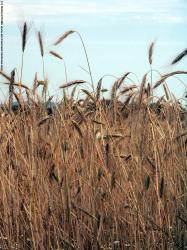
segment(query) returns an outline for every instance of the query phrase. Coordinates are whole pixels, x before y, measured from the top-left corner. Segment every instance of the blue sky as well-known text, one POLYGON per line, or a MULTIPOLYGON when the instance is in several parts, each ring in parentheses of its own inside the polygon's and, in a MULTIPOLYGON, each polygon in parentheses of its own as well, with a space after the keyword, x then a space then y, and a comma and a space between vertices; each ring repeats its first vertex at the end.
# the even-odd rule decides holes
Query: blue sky
MULTIPOLYGON (((156 39, 156 44, 153 61, 153 67, 163 73, 179 69, 184 70, 187 68, 187 58, 174 67, 169 66, 173 57, 187 47, 186 37, 187 31, 187 0, 181 0, 96 0, 39 0, 6 0, 4 4, 4 71, 9 72, 16 66, 19 72, 21 61, 21 41, 19 27, 24 20, 28 20, 31 24, 31 28, 25 55, 25 64, 24 68, 23 81, 31 87, 34 75, 36 71, 42 80, 42 69, 38 43, 35 34, 38 29, 41 29, 44 35, 45 49, 46 53, 45 58, 46 72, 48 72, 50 94, 59 94, 58 87, 65 82, 65 78, 62 63, 49 55, 48 52, 51 48, 61 54, 66 61, 69 80, 80 79, 89 80, 88 74, 80 67, 87 68, 85 57, 79 40, 77 36, 73 35, 66 40, 61 46, 55 48, 51 45, 61 34, 70 29, 76 30, 80 32, 86 45, 95 83, 105 74, 109 74, 118 77, 128 71, 136 73, 140 80, 145 72, 149 70, 149 66, 147 56, 148 47, 151 42, 156 39)), ((178 97, 181 97, 185 87, 180 81, 173 78, 168 82, 172 92, 178 97)), ((105 88, 109 88, 115 79, 107 76, 103 82, 105 88)), ((7 88, 1 85, 1 92, 0 96, 7 96, 7 88)), ((187 77, 182 76, 183 84, 187 83, 187 77)), ((132 74, 132 79, 136 81, 136 77, 132 74)))

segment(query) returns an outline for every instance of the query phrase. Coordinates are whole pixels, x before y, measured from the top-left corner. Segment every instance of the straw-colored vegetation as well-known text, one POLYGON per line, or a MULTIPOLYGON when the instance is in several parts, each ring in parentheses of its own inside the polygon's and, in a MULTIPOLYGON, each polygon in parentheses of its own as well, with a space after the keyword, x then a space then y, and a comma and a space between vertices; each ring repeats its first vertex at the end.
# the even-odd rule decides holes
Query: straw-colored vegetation
MULTIPOLYGON (((42 59, 44 79, 39 81, 36 73, 32 90, 21 81, 24 68, 24 54, 28 29, 26 22, 23 27, 22 38, 22 65, 20 77, 16 82, 17 70, 13 70, 10 75, 0 71, 1 75, 9 86, 9 105, 2 107, 0 121, 0 249, 132 249, 184 249, 187 244, 187 195, 186 134, 183 110, 181 106, 169 91, 166 82, 167 78, 177 74, 186 74, 186 71, 172 72, 161 76, 158 81, 153 82, 152 75, 152 68, 154 43, 151 44, 149 51, 149 60, 151 71, 144 76, 141 84, 126 85, 126 81, 130 76, 130 71, 114 82, 111 92, 111 98, 106 101, 103 97, 104 89, 102 77, 97 84, 93 82, 89 63, 85 47, 80 35, 87 61, 90 76, 92 91, 87 88, 88 84, 82 80, 67 82, 60 89, 64 91, 64 97, 56 106, 54 110, 47 111, 44 106, 44 101, 48 99, 48 84, 45 76, 44 53, 42 34, 38 31, 38 38, 42 59), (164 86, 165 96, 154 98, 154 90, 164 86), (11 111, 12 102, 15 97, 19 105, 19 110, 15 113, 11 111), (81 99, 74 96, 78 88, 82 92, 81 99), (42 96, 37 95, 39 86, 43 87, 42 96), (72 90, 67 94, 66 89, 72 90), (25 92, 26 96, 21 95, 25 92)), ((67 32, 56 41, 55 45, 62 43, 64 39, 76 32, 71 30, 67 32)), ((55 51, 50 51, 51 56, 55 56, 60 61, 64 58, 55 51)))

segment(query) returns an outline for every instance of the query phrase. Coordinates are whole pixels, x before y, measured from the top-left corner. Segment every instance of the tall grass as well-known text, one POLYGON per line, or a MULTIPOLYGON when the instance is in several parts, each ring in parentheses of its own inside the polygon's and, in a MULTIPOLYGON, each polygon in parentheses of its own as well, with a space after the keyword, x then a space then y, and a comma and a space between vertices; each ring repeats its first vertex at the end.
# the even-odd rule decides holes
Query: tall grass
MULTIPOLYGON (((102 95, 102 77, 98 83, 95 92, 90 93, 86 88, 85 81, 81 80, 67 82, 60 88, 64 89, 74 87, 72 94, 59 102, 52 114, 47 114, 37 93, 37 88, 40 84, 36 73, 32 90, 23 84, 16 83, 14 78, 15 70, 10 76, 3 72, 0 73, 6 80, 11 88, 10 95, 10 104, 12 99, 13 88, 21 87, 26 90, 30 106, 26 105, 18 115, 3 108, 0 112, 0 141, 1 145, 0 156, 0 243, 1 249, 172 249, 184 249, 187 245, 187 210, 186 125, 184 121, 184 111, 176 99, 171 96, 165 86, 166 97, 158 97, 158 101, 153 103, 153 93, 155 89, 166 83, 167 78, 177 74, 186 74, 186 71, 178 71, 165 74, 157 81, 150 85, 147 72, 143 78, 141 84, 124 85, 130 72, 126 73, 114 82, 111 91, 111 99, 107 100, 102 95), (80 85, 84 94, 84 98, 74 98, 75 92, 80 85)), ((149 53, 149 61, 152 65, 153 43, 149 53)), ((55 51, 52 55, 62 59, 55 51)))

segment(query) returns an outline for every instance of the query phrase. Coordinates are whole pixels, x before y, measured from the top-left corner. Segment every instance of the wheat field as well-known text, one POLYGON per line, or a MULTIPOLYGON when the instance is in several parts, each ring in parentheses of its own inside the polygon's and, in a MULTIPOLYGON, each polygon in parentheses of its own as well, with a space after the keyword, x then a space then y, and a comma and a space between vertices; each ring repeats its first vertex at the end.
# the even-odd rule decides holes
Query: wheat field
MULTIPOLYGON (((160 76, 159 80, 153 81, 151 77, 154 47, 154 42, 150 45, 148 55, 151 71, 145 74, 140 84, 125 85, 125 81, 131 75, 129 71, 115 81, 111 89, 109 98, 103 98, 105 90, 102 82, 103 78, 97 83, 93 82, 88 58, 85 46, 80 34, 78 33, 84 49, 90 75, 89 91, 84 80, 78 80, 67 82, 59 88, 64 91, 63 98, 52 108, 46 108, 45 102, 51 103, 52 97, 48 97, 48 85, 45 73, 44 52, 42 34, 38 31, 38 40, 43 61, 43 67, 44 79, 39 81, 36 73, 32 89, 26 86, 22 80, 22 75, 24 68, 24 54, 29 29, 25 21, 22 32, 22 67, 16 80, 17 70, 13 69, 10 75, 1 71, 0 73, 9 88, 9 99, 1 108, 0 115, 0 249, 59 249, 148 249, 187 249, 187 194, 186 137, 185 110, 170 92, 166 82, 168 78, 178 74, 187 74, 187 71, 174 71, 160 76), (165 96, 155 97, 154 92, 158 87, 163 88, 165 92, 165 96), (12 107, 14 99, 18 102, 18 110, 13 112, 12 107), (83 94, 75 98, 78 88, 83 94), (43 88, 40 96, 37 91, 39 86, 43 88)), ((57 45, 70 35, 74 35, 75 31, 70 30, 63 34, 54 44, 57 45)), ((55 56, 58 61, 64 58, 54 51, 50 51, 51 56, 55 56)), ((185 53, 177 56, 173 64, 182 59, 185 53)))

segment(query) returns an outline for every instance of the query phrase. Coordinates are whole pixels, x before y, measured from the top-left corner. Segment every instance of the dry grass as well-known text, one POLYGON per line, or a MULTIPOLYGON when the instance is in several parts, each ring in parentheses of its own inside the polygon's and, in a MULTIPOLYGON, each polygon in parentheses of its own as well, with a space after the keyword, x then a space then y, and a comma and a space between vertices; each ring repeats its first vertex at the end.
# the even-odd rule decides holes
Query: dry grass
MULTIPOLYGON (((78 84, 84 83, 84 81, 74 81, 67 83, 62 88, 69 87, 75 85, 71 95, 67 95, 57 106, 51 116, 47 113, 36 93, 39 82, 36 73, 33 90, 27 89, 27 97, 31 107, 24 105, 16 115, 10 110, 1 110, 0 125, 0 141, 1 145, 0 164, 0 243, 1 249, 170 249, 183 249, 187 244, 186 240, 187 220, 187 180, 186 157, 186 134, 185 127, 181 120, 182 107, 167 94, 167 98, 161 98, 154 104, 151 94, 153 90, 148 81, 148 74, 144 75, 141 85, 123 86, 123 82, 129 74, 128 72, 114 83, 111 93, 112 100, 105 100, 102 96, 102 77, 98 84, 95 94, 83 89, 86 97, 77 101, 73 98, 78 84)), ((154 88, 161 85, 167 78, 179 72, 171 72, 153 84, 154 88)), ((19 85, 13 82, 13 78, 4 73, 0 72, 15 88, 19 85)), ((61 37, 60 42, 68 36, 70 32, 61 37)), ((150 53, 150 63, 152 64, 152 46, 150 53)))

